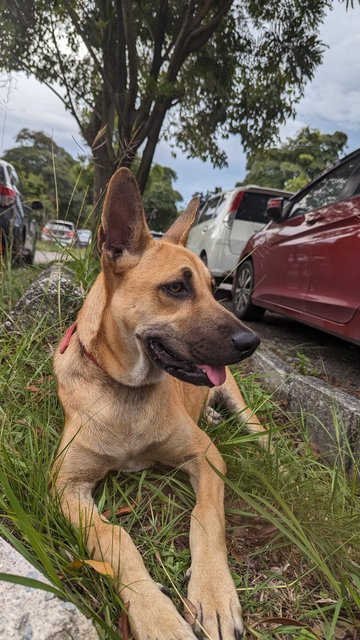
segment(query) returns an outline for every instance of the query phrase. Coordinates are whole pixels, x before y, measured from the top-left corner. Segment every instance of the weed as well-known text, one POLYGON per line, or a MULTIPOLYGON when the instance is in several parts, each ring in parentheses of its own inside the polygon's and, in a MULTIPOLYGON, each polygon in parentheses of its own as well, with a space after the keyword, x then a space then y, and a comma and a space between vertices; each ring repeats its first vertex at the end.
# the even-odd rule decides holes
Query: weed
MULTIPOLYGON (((247 638, 304 640, 317 639, 333 640, 348 631, 353 639, 359 626, 360 594, 360 501, 356 482, 348 480, 342 467, 329 467, 315 456, 306 439, 301 419, 291 421, 269 395, 264 393, 254 376, 246 376, 239 368, 237 378, 247 400, 270 431, 274 454, 258 449, 255 435, 248 436, 231 417, 224 416, 220 425, 202 425, 216 443, 227 463, 226 492, 227 536, 231 568, 243 607, 247 638)), ((108 577, 99 575, 89 566, 73 567, 72 561, 88 559, 82 538, 59 512, 57 502, 48 493, 49 473, 63 424, 62 411, 57 400, 51 360, 46 338, 49 331, 60 333, 59 326, 48 328, 45 321, 21 336, 3 333, 0 340, 0 395, 7 400, 0 406, 0 508, 3 515, 0 533, 50 579, 54 592, 73 603, 94 620, 101 639, 119 638, 117 628, 122 605, 108 577)), ((189 566, 188 531, 194 496, 187 478, 178 470, 153 469, 131 474, 112 474, 97 489, 96 500, 101 510, 108 510, 110 520, 124 525, 131 534, 155 580, 166 584, 178 605, 178 593, 185 595, 184 576, 189 566)), ((32 268, 13 270, 9 267, 4 271, 0 292, 0 313, 3 318, 37 270, 32 268)), ((72 265, 86 292, 97 268, 89 253, 80 258, 74 255, 72 265)), ((337 446, 344 449, 343 439, 337 438, 337 446)), ((344 459, 343 449, 337 458, 344 459)))

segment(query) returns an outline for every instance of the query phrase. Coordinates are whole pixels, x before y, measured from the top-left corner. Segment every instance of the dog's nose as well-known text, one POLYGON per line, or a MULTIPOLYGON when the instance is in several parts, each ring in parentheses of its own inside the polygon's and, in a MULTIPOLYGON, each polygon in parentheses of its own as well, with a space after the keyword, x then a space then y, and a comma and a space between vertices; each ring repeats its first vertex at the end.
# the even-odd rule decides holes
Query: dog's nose
POLYGON ((260 343, 260 339, 257 334, 251 331, 240 331, 232 336, 232 341, 234 346, 237 350, 241 352, 243 357, 247 357, 251 355, 256 349, 260 343))

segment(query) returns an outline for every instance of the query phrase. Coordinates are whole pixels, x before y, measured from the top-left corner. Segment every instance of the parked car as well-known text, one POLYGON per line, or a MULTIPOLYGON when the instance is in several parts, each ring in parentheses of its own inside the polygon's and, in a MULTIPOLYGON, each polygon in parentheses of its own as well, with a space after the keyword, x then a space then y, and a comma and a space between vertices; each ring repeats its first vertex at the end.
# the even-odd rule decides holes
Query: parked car
POLYGON ((15 169, 12 164, 0 159, 0 233, 1 239, 0 248, 2 255, 10 252, 13 259, 17 261, 24 261, 29 264, 33 264, 34 259, 37 234, 37 224, 33 211, 42 209, 43 205, 40 201, 34 200, 29 207, 24 201, 20 189, 20 181, 15 169))
POLYGON ((41 230, 41 239, 44 241, 51 241, 55 242, 61 246, 66 246, 76 244, 77 238, 75 225, 72 221, 56 220, 49 220, 41 230))
POLYGON ((236 267, 240 253, 251 235, 265 225, 267 221, 266 212, 267 201, 275 195, 290 197, 291 193, 275 189, 248 185, 214 195, 205 202, 201 209, 196 223, 190 232, 187 244, 188 248, 199 256, 205 262, 220 288, 231 290, 232 277, 236 267))
POLYGON ((162 231, 150 230, 150 232, 153 238, 156 239, 161 239, 163 236, 164 235, 162 231))
POLYGON ((246 319, 259 319, 267 308, 360 345, 360 149, 348 156, 288 200, 276 198, 269 201, 267 212, 271 222, 249 240, 240 257, 241 263, 236 272, 233 290, 234 309, 238 317, 246 319))
POLYGON ((77 235, 77 245, 80 247, 85 247, 89 245, 91 241, 92 237, 92 231, 88 229, 78 229, 76 233, 77 235))

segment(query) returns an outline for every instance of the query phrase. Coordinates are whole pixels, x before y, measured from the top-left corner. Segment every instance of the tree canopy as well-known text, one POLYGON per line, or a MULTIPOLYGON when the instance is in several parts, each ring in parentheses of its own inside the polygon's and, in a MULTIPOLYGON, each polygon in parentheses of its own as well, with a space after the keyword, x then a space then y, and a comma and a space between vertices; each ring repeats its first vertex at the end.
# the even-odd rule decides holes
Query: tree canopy
POLYGON ((347 134, 337 131, 332 134, 325 134, 316 129, 305 127, 298 131, 295 137, 287 139, 280 147, 256 150, 248 156, 247 165, 247 173, 242 183, 255 184, 262 186, 270 186, 274 188, 283 188, 290 191, 296 191, 304 186, 340 159, 347 143, 347 134))
POLYGON ((273 0, 267 3, 256 0, 95 0, 86 3, 69 0, 3 0, 2 25, 0 32, 1 68, 8 71, 23 71, 49 86, 59 97, 75 119, 94 156, 95 190, 98 195, 119 165, 131 166, 137 154, 142 152, 136 173, 140 189, 144 190, 155 150, 160 134, 172 142, 175 148, 191 156, 211 161, 220 168, 226 164, 226 154, 220 149, 219 140, 237 133, 248 150, 271 141, 279 125, 294 114, 295 104, 302 94, 305 81, 310 78, 321 61, 324 47, 318 37, 318 29, 332 0, 273 0))
POLYGON ((6 151, 3 156, 5 160, 13 164, 17 170, 21 179, 23 192, 27 200, 40 199, 44 205, 46 215, 76 221, 84 221, 89 214, 89 207, 92 201, 92 169, 83 162, 76 160, 63 148, 55 143, 53 139, 42 131, 32 131, 25 128, 20 131, 16 137, 17 146, 6 151))
MULTIPOLYGON (((16 137, 17 146, 4 152, 4 159, 14 165, 20 176, 24 195, 27 200, 40 199, 45 206, 45 216, 73 220, 78 225, 93 226, 91 212, 94 205, 92 195, 93 167, 84 159, 76 160, 63 148, 55 143, 52 138, 42 131, 33 131, 23 128, 16 137)), ((177 203, 182 200, 181 194, 173 188, 173 183, 176 179, 176 174, 172 169, 156 164, 151 168, 143 198, 144 208, 152 228, 165 231, 177 216, 177 203)), ((138 156, 134 161, 135 169, 140 161, 138 156)))

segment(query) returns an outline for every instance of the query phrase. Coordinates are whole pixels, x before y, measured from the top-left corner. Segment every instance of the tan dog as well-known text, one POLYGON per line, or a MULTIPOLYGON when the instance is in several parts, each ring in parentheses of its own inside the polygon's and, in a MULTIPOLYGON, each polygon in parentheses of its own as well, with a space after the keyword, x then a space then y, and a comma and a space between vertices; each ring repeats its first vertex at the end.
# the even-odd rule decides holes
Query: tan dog
POLYGON ((202 412, 220 399, 253 432, 264 431, 256 417, 247 408, 231 374, 225 367, 251 355, 259 343, 257 336, 214 300, 211 290, 211 277, 203 262, 183 246, 196 215, 198 202, 194 199, 161 240, 153 240, 146 224, 139 192, 132 173, 120 168, 112 178, 105 201, 99 238, 102 251, 102 270, 88 295, 73 327, 60 344, 55 357, 59 396, 65 412, 65 428, 54 470, 56 486, 64 513, 76 527, 81 527, 86 537, 88 551, 93 558, 109 562, 116 572, 119 595, 128 604, 131 631, 137 640, 189 640, 195 637, 192 629, 150 576, 136 547, 124 529, 114 526, 98 513, 92 498, 93 487, 111 470, 135 471, 157 463, 181 468, 188 473, 196 495, 196 504, 191 517, 190 543, 192 560, 187 596, 196 607, 197 618, 192 620, 194 632, 212 640, 238 640, 242 635, 241 609, 227 563, 222 480, 211 465, 225 475, 225 463, 211 440, 197 425, 202 412))

